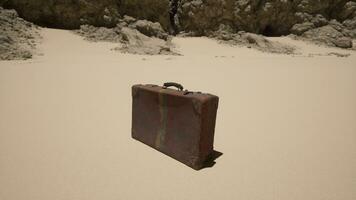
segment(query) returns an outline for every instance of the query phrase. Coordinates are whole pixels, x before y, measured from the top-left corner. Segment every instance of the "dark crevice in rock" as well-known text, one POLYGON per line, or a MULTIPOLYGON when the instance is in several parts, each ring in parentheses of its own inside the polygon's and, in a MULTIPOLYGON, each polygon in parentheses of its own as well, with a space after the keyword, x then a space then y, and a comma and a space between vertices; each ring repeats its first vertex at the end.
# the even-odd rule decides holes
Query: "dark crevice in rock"
POLYGON ((267 25, 261 33, 262 35, 270 37, 276 37, 281 36, 281 34, 277 32, 269 25, 267 25))
POLYGON ((172 34, 175 35, 179 33, 179 28, 177 20, 178 20, 177 17, 178 8, 180 3, 180 0, 170 0, 170 7, 169 14, 170 20, 170 24, 172 28, 172 34))
POLYGON ((264 27, 258 34, 260 34, 264 36, 271 37, 278 37, 288 35, 290 34, 290 28, 288 29, 282 30, 284 29, 279 29, 274 26, 270 25, 268 25, 264 27))

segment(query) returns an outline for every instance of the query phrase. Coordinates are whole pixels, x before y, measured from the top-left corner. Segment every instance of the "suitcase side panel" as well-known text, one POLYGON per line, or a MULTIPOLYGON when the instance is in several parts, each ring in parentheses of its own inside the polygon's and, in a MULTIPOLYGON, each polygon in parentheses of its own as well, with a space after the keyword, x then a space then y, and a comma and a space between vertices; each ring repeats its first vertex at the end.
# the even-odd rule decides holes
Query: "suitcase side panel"
POLYGON ((132 86, 132 95, 133 99, 132 106, 132 137, 150 146, 154 147, 156 142, 157 134, 158 130, 157 127, 159 127, 161 122, 160 121, 159 105, 158 102, 159 101, 158 96, 153 92, 143 90, 138 86, 132 86))
POLYGON ((214 149, 213 143, 214 143, 215 126, 216 122, 216 118, 218 106, 219 98, 216 96, 211 97, 206 103, 204 103, 202 110, 203 115, 202 118, 202 130, 200 144, 200 157, 203 159, 202 162, 205 162, 211 155, 214 149))
POLYGON ((191 98, 181 97, 163 93, 164 94, 160 94, 166 98, 166 104, 168 117, 167 121, 165 146, 162 146, 162 150, 170 155, 174 155, 174 157, 189 166, 196 169, 197 167, 197 163, 200 162, 199 153, 199 145, 201 130, 201 120, 200 116, 196 114, 193 102, 191 98))
POLYGON ((191 98, 180 96, 176 96, 166 92, 168 90, 155 88, 153 91, 151 87, 146 88, 143 86, 133 86, 132 89, 133 102, 132 113, 132 137, 138 140, 195 169, 200 168, 199 146, 201 130, 201 116, 197 115, 191 98))

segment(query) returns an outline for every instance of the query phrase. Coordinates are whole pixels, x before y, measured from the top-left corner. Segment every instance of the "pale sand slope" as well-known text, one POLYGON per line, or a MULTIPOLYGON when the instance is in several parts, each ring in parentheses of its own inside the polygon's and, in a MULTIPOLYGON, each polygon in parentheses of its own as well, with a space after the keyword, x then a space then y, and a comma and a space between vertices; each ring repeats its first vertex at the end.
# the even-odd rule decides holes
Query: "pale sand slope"
MULTIPOLYGON (((174 40, 183 56, 148 56, 126 55, 108 50, 116 45, 108 43, 90 43, 67 31, 43 29, 44 43, 40 46, 45 55, 29 61, 0 62, 0 200, 136 200, 148 199, 161 200, 187 199, 293 200, 356 200, 356 53, 347 58, 338 58, 334 56, 300 57, 266 54, 249 49, 224 46, 205 38, 178 38, 174 40), (131 108, 131 85, 138 83, 150 83, 161 84, 166 81, 175 81, 184 84, 188 89, 209 92, 221 96, 217 122, 215 148, 224 153, 213 168, 196 171, 130 138, 131 108)), ((298 44, 307 52, 322 53, 341 50, 321 48, 283 39, 298 44)))

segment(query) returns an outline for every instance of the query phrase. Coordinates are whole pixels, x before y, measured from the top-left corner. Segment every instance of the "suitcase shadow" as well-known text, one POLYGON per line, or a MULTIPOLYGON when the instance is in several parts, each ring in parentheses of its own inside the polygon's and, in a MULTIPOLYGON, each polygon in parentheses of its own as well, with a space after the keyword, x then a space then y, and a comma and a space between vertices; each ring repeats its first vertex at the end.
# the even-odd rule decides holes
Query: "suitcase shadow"
POLYGON ((217 158, 218 158, 223 155, 223 153, 215 150, 213 150, 213 151, 209 157, 205 162, 203 166, 200 170, 208 168, 212 168, 216 163, 217 158))

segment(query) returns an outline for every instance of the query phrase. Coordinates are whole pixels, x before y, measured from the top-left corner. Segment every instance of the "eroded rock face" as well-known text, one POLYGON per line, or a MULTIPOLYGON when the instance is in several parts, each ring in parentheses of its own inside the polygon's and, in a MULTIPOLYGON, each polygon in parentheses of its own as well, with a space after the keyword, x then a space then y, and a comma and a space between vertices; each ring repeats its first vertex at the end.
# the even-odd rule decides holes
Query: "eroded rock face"
MULTIPOLYGON (((153 23, 136 24, 133 28, 151 36, 166 38, 162 31, 152 32, 157 26, 156 21, 160 24, 163 30, 172 33, 185 32, 192 36, 210 35, 218 30, 221 25, 229 26, 234 33, 243 31, 270 36, 278 36, 292 34, 304 37, 306 32, 313 33, 311 38, 317 38, 317 34, 321 34, 327 29, 318 29, 325 26, 330 26, 342 35, 339 36, 351 39, 356 39, 356 0, 348 0, 103 0, 99 1, 91 0, 0 0, 0 4, 10 8, 15 8, 21 16, 30 21, 42 25, 61 28, 78 28, 84 24, 113 28, 126 14, 141 20, 147 20, 153 23)), ((344 48, 350 46, 339 44, 344 48)))
POLYGON ((120 42, 122 38, 121 39, 120 31, 117 27, 113 28, 99 27, 95 27, 91 25, 81 25, 79 30, 76 30, 75 32, 80 35, 84 37, 87 40, 95 42, 99 41, 116 42, 120 42))
POLYGON ((82 25, 79 30, 74 31, 78 34, 82 36, 87 40, 96 42, 99 41, 106 41, 118 43, 118 47, 114 48, 114 50, 118 50, 124 53, 136 54, 145 55, 180 55, 173 51, 173 45, 171 42, 171 38, 164 30, 159 23, 155 23, 147 20, 139 20, 135 18, 128 16, 124 16, 123 19, 120 19, 116 27, 111 28, 101 27, 95 27, 91 25, 82 25))
POLYGON ((310 22, 303 22, 305 23, 296 24, 290 29, 291 33, 297 35, 301 35, 305 32, 307 31, 315 28, 314 24, 310 22))
POLYGON ((144 55, 177 55, 179 54, 172 52, 171 47, 170 40, 164 40, 154 37, 147 37, 149 36, 143 34, 139 31, 135 29, 124 27, 121 29, 121 33, 123 41, 122 46, 115 49, 125 53, 144 55))
POLYGON ((323 43, 329 45, 345 48, 350 48, 350 42, 352 38, 355 38, 356 33, 355 29, 356 23, 356 2, 345 0, 181 0, 177 15, 179 20, 178 24, 181 31, 191 32, 191 35, 209 35, 213 32, 218 30, 221 24, 229 26, 234 32, 243 31, 260 34, 267 36, 278 36, 292 34, 299 36, 306 37, 311 40, 315 40, 319 43, 323 43), (326 31, 333 35, 337 32, 339 37, 344 38, 337 41, 331 37, 326 37, 326 31), (328 29, 329 25, 333 29, 328 29), (307 34, 303 33, 310 32, 307 34))
POLYGON ((234 3, 230 0, 181 0, 179 4, 178 14, 177 12, 179 22, 178 26, 181 31, 193 31, 197 35, 206 35, 210 31, 214 31, 218 29, 220 24, 230 25, 232 28, 234 23, 233 12, 234 3))
POLYGON ((151 37, 155 37, 166 40, 168 38, 168 34, 165 32, 160 24, 161 23, 156 22, 154 23, 150 21, 146 20, 138 20, 130 25, 130 28, 136 29, 140 32, 147 36, 151 37))
POLYGON ((138 19, 145 19, 149 21, 155 22, 159 22, 165 30, 169 30, 171 28, 169 12, 170 12, 170 0, 116 0, 117 4, 119 8, 119 13, 122 15, 126 15, 134 17, 138 19))
MULTIPOLYGON (((184 31, 188 32, 190 31, 194 32, 198 35, 203 35, 211 31, 216 31, 220 24, 230 25, 236 31, 244 31, 272 36, 287 35, 295 24, 302 24, 306 22, 313 23, 316 28, 326 25, 331 19, 335 19, 342 23, 347 20, 350 20, 356 17, 356 2, 348 0, 102 0, 98 1, 92 0, 59 0, 55 1, 43 0, 0 0, 0 5, 11 8, 15 8, 21 16, 28 20, 39 24, 53 27, 68 28, 79 28, 80 25, 87 24, 98 26, 114 27, 121 16, 128 15, 140 19, 145 19, 154 22, 159 22, 165 30, 184 31)), ((347 21, 345 26, 352 27, 351 22, 347 21)))
POLYGON ((194 31, 198 33, 203 33, 207 30, 216 30, 221 23, 229 25, 235 29, 272 36, 276 36, 289 34, 292 27, 296 24, 301 24, 305 22, 309 22, 319 27, 327 24, 327 21, 334 18, 343 21, 351 18, 355 16, 356 6, 354 1, 340 0, 252 0, 180 0, 180 8, 178 13, 181 30, 188 31, 194 31))
POLYGON ((338 13, 338 18, 342 21, 356 17, 356 2, 354 1, 348 1, 341 9, 339 15, 338 13))
POLYGON ((77 28, 82 24, 90 24, 100 26, 115 26, 117 19, 119 16, 118 9, 115 0, 102 0, 98 1, 92 0, 60 0, 56 1, 44 0, 3 0, 3 7, 12 8, 16 9, 20 16, 27 20, 43 26, 72 29, 77 28))
POLYGON ((59 0, 55 1, 47 0, 0 0, 0 6, 16 9, 22 18, 43 26, 59 28, 74 29, 78 28, 82 25, 87 24, 97 26, 114 27, 122 16, 127 14, 140 19, 146 19, 155 22, 160 22, 165 29, 170 28, 169 15, 169 0, 99 0, 59 0))
POLYGON ((336 29, 331 25, 327 25, 322 27, 310 30, 304 33, 303 34, 302 36, 310 40, 321 44, 325 44, 329 46, 333 46, 343 48, 351 48, 352 46, 352 40, 336 29))
POLYGON ((210 34, 210 37, 214 38, 224 43, 231 45, 243 46, 244 47, 253 48, 264 52, 282 54, 296 54, 296 50, 294 46, 292 46, 273 41, 272 41, 265 37, 261 35, 259 35, 252 33, 248 33, 244 31, 240 31, 236 34, 231 27, 227 25, 220 25, 219 29, 216 31, 210 34))
POLYGON ((0 60, 22 60, 31 58, 35 52, 37 42, 40 37, 36 26, 33 24, 22 19, 18 17, 16 10, 7 10, 0 7, 0 60))

